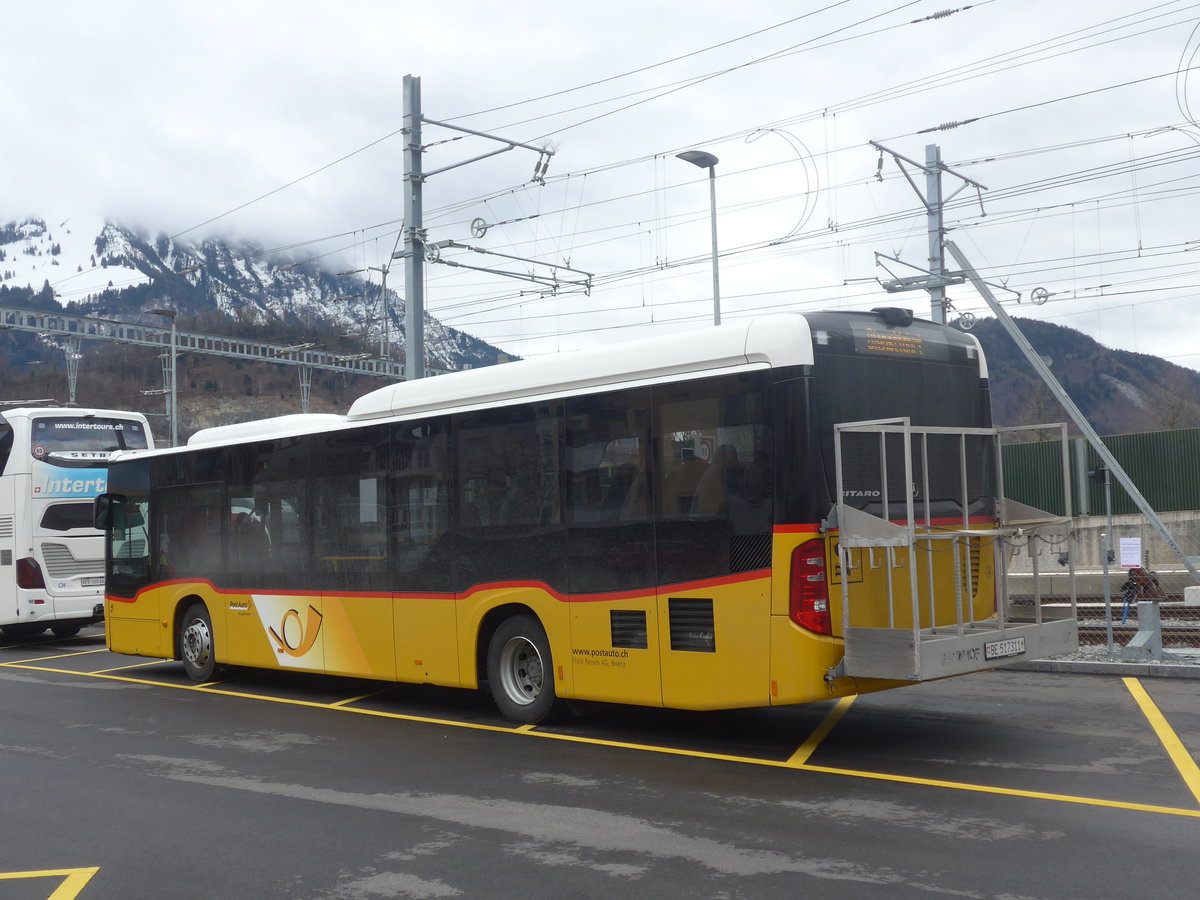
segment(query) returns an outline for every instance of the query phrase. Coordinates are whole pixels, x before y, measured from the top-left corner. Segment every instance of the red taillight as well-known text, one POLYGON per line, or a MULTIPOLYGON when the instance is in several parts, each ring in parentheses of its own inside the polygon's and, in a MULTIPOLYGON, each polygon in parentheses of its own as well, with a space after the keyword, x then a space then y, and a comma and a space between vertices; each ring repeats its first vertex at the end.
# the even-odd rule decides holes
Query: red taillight
POLYGON ((18 559, 16 566, 16 575, 17 587, 25 589, 45 589, 45 582, 39 563, 32 557, 18 559))
POLYGON ((829 608, 828 585, 826 570, 824 540, 816 538, 799 545, 792 554, 791 583, 789 602, 789 616, 793 622, 811 632, 828 635, 832 634, 832 626, 829 608))

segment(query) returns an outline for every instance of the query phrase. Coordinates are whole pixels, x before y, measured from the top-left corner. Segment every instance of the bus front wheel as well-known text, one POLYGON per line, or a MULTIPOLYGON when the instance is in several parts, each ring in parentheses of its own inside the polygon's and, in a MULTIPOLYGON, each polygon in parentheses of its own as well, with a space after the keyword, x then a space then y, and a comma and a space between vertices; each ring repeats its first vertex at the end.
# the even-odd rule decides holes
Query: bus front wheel
POLYGON ((210 681, 216 670, 211 617, 204 603, 195 603, 188 607, 180 622, 179 648, 185 671, 191 680, 200 683, 210 681))
POLYGON ((553 667, 548 638, 539 621, 531 615, 518 615, 505 620, 496 630, 490 640, 487 658, 487 668, 489 687, 496 706, 505 718, 523 724, 539 724, 560 715, 564 707, 554 691, 553 667))

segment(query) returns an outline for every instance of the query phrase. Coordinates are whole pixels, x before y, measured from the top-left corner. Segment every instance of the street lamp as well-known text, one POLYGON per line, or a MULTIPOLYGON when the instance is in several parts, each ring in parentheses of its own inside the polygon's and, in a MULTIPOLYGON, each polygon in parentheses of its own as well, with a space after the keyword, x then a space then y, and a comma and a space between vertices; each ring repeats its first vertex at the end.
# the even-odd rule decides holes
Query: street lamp
POLYGON ((715 167, 719 160, 714 154, 698 150, 689 150, 676 154, 677 157, 700 168, 708 170, 710 189, 710 208, 712 255, 712 269, 714 316, 714 325, 720 325, 720 302, 715 187, 715 167))
POLYGON ((169 395, 170 417, 170 439, 172 448, 178 444, 177 388, 177 356, 176 323, 177 310, 168 308, 148 309, 146 312, 169 319, 171 324, 170 373, 169 395))

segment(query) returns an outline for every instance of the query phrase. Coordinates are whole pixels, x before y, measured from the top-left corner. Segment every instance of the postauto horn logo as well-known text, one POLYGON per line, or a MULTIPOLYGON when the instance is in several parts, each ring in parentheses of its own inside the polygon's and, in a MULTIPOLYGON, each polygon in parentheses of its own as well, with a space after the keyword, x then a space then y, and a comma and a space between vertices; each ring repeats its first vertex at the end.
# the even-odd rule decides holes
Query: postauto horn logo
POLYGON ((301 612, 291 607, 285 611, 279 621, 278 627, 272 626, 268 627, 268 635, 276 646, 278 652, 298 659, 305 656, 314 646, 322 624, 322 614, 310 604, 306 610, 306 616, 302 619, 301 612))

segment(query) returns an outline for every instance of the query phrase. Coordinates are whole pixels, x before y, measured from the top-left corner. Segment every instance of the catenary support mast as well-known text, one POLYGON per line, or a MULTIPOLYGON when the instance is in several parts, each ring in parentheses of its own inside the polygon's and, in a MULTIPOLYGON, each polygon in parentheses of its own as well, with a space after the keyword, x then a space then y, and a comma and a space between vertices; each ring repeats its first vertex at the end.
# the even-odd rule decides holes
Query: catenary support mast
POLYGON ((407 74, 403 79, 403 127, 405 139, 403 155, 404 171, 404 247, 402 254, 405 261, 405 316, 406 378, 411 379, 425 378, 424 344, 424 247, 423 218, 422 125, 420 78, 407 74))
POLYGON ((996 299, 989 287, 977 273, 960 249, 952 241, 946 241, 945 246, 1010 336, 1098 455, 1150 523, 1183 564, 1199 585, 1200 574, 1176 542, 1158 515, 1061 385, 1045 363, 996 299))

